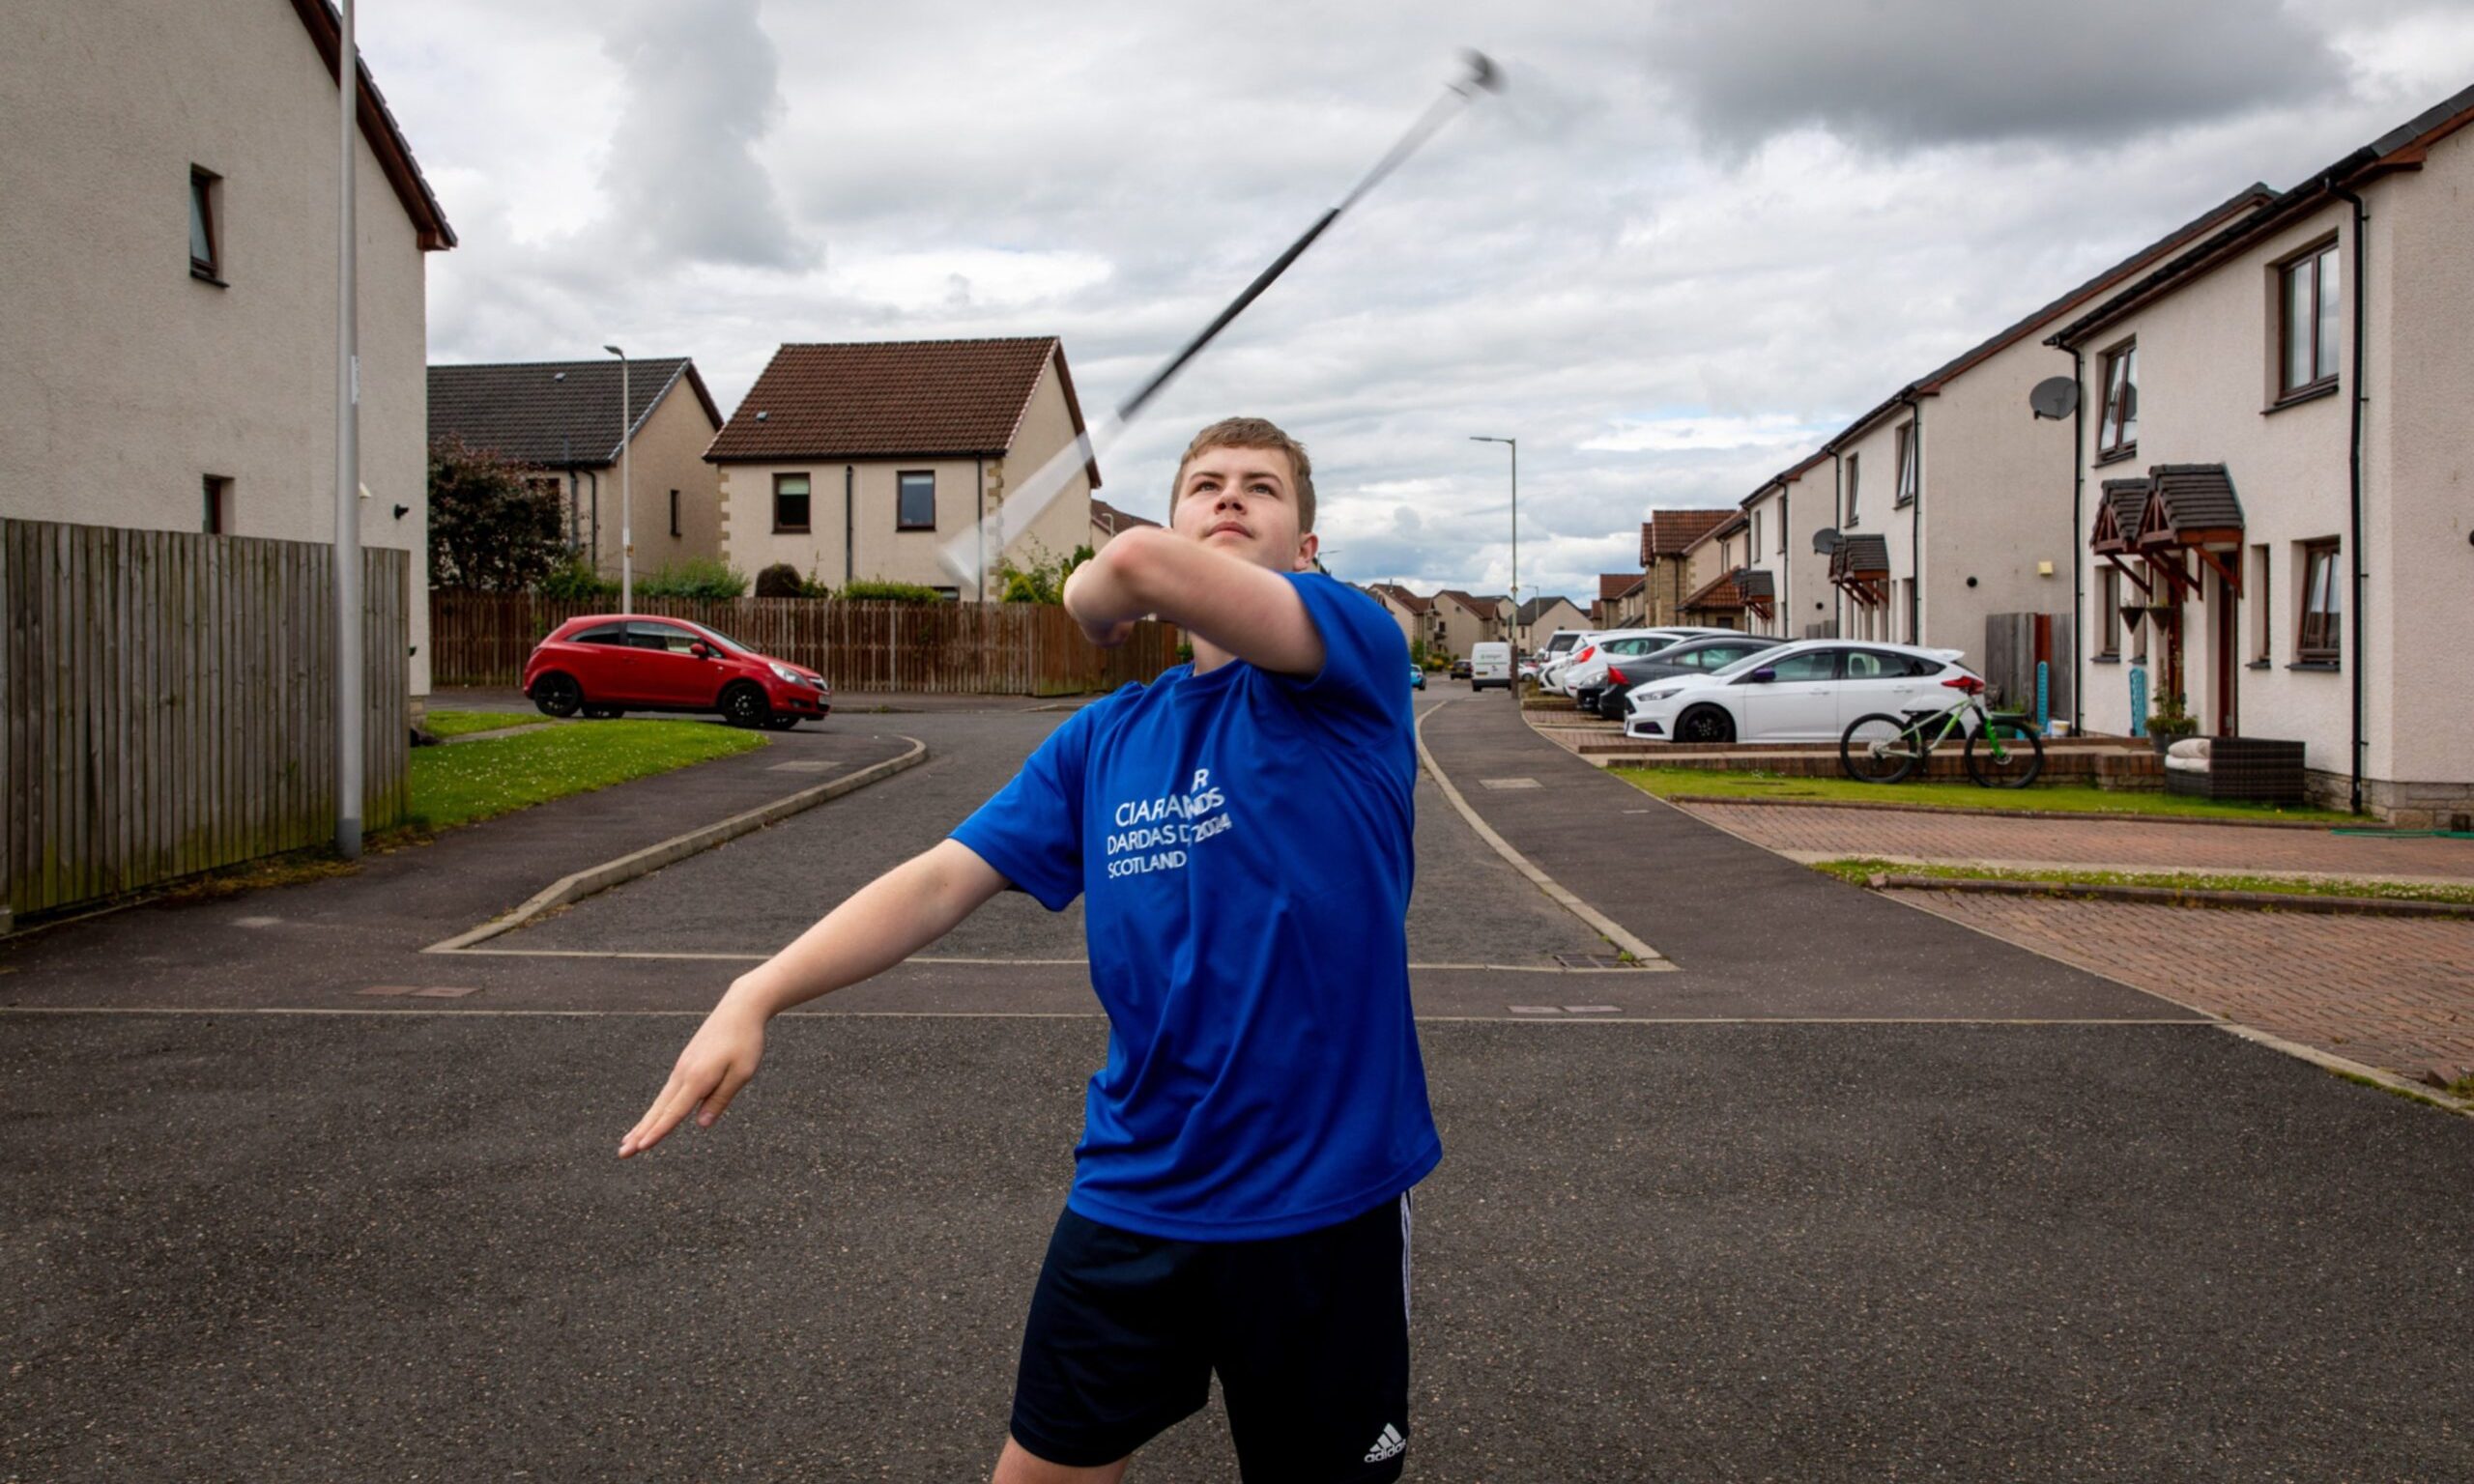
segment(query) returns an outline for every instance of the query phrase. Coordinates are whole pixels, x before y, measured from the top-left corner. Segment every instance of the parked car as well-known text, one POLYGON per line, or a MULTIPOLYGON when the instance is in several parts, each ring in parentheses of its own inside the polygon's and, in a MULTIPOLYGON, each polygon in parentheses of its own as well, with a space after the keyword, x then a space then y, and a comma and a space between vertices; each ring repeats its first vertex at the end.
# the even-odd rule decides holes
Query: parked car
POLYGON ((1786 643, 1786 638, 1730 632, 1688 639, 1643 658, 1621 660, 1609 666, 1607 684, 1598 694, 1597 712, 1604 719, 1622 721, 1629 711, 1631 696, 1654 681, 1717 670, 1742 657, 1786 643))
POLYGON ((1465 680, 1470 678, 1472 673, 1472 661, 1466 658, 1454 660, 1450 668, 1449 678, 1455 680, 1465 680))
POLYGON ((1698 635, 1700 631, 1676 627, 1609 630, 1586 636, 1580 647, 1555 671, 1547 683, 1574 699, 1583 710, 1595 710, 1597 692, 1605 686, 1608 667, 1621 658, 1646 656, 1698 635))
POLYGON ((1959 663, 1964 651, 1887 643, 1820 640, 1792 642, 1743 657, 1716 671, 1653 682, 1634 691, 1625 728, 1626 737, 1697 743, 1836 741, 1849 722, 1868 713, 1940 709, 1951 689, 1982 681, 1959 663))
POLYGON ((1413 662, 1410 668, 1410 689, 1421 692, 1426 688, 1426 676, 1424 669, 1413 662))
POLYGON ((1511 645, 1505 642, 1482 642, 1473 644, 1470 659, 1465 668, 1473 693, 1490 686, 1498 686, 1510 690, 1514 684, 1511 667, 1511 645))
POLYGON ((822 719, 830 710, 831 690, 817 671, 764 656, 708 627, 674 617, 618 614, 582 616, 562 624, 537 645, 524 667, 523 690, 542 713, 553 717, 613 718, 625 712, 717 713, 734 726, 789 729, 804 719, 822 719))

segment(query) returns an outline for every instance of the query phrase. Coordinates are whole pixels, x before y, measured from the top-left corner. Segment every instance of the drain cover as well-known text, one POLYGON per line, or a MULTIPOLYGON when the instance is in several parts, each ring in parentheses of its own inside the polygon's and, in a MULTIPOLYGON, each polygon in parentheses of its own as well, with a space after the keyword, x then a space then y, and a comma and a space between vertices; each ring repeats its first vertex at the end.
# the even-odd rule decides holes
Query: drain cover
POLYGON ((1479 781, 1482 787, 1488 789, 1521 789, 1538 788, 1542 786, 1535 778, 1482 779, 1479 781))
POLYGON ((1638 962, 1612 956, 1569 953, 1557 953, 1551 956, 1558 964, 1567 969, 1583 970, 1632 970, 1640 967, 1638 962))

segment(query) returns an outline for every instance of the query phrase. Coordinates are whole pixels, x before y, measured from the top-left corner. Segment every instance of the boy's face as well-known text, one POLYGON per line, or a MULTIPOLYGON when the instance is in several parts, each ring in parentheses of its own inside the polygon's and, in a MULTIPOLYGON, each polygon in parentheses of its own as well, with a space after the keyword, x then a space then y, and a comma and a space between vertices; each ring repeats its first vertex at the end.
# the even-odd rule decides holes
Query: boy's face
POLYGON ((1187 464, 1181 475, 1169 524, 1171 530, 1275 571, 1309 571, 1318 537, 1299 530, 1300 517, 1289 459, 1278 449, 1223 446, 1205 450, 1187 464))

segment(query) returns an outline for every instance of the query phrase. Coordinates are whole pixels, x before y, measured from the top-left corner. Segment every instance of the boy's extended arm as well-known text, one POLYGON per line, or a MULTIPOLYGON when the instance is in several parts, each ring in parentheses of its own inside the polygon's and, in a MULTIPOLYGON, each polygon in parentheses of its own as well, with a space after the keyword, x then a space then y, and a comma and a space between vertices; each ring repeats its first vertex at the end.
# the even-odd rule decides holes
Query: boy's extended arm
POLYGON ((1097 642, 1119 642, 1133 621, 1155 614, 1264 671, 1292 675, 1314 675, 1324 667, 1325 642, 1292 584, 1280 574, 1182 536, 1155 528, 1139 528, 1122 533, 1071 574, 1063 596, 1065 605, 1097 642))
POLYGON ((660 1095, 619 1146, 622 1158, 656 1143, 702 1103, 701 1126, 709 1126, 755 1073, 765 1021, 784 1009, 870 978, 932 944, 1007 885, 1006 878, 970 849, 950 838, 888 871, 855 893, 771 958, 735 980, 683 1052, 660 1095))

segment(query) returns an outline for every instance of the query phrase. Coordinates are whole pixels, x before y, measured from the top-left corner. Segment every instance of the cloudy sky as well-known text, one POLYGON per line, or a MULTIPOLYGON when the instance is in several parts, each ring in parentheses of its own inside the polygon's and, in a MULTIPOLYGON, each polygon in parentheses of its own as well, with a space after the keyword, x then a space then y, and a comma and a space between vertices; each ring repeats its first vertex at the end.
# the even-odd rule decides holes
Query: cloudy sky
POLYGON ((1594 592, 1593 573, 1636 567, 1637 523, 1652 506, 1729 504, 1903 383, 2256 179, 2281 188, 2474 80, 2474 0, 1819 0, 1208 6, 1087 0, 1071 8, 922 0, 902 7, 746 0, 373 0, 358 16, 363 50, 462 241, 428 262, 433 361, 576 358, 616 338, 640 356, 692 355, 727 413, 782 341, 1059 333, 1087 409, 1113 406, 1366 169, 1478 46, 1504 66, 1509 92, 1470 110, 1332 231, 1103 460, 1104 499, 1159 518, 1181 443, 1202 422, 1236 412, 1274 417, 1312 449, 1331 569, 1347 579, 1501 591, 1510 583, 1505 451, 1470 434, 1519 437, 1522 589, 1594 592))

